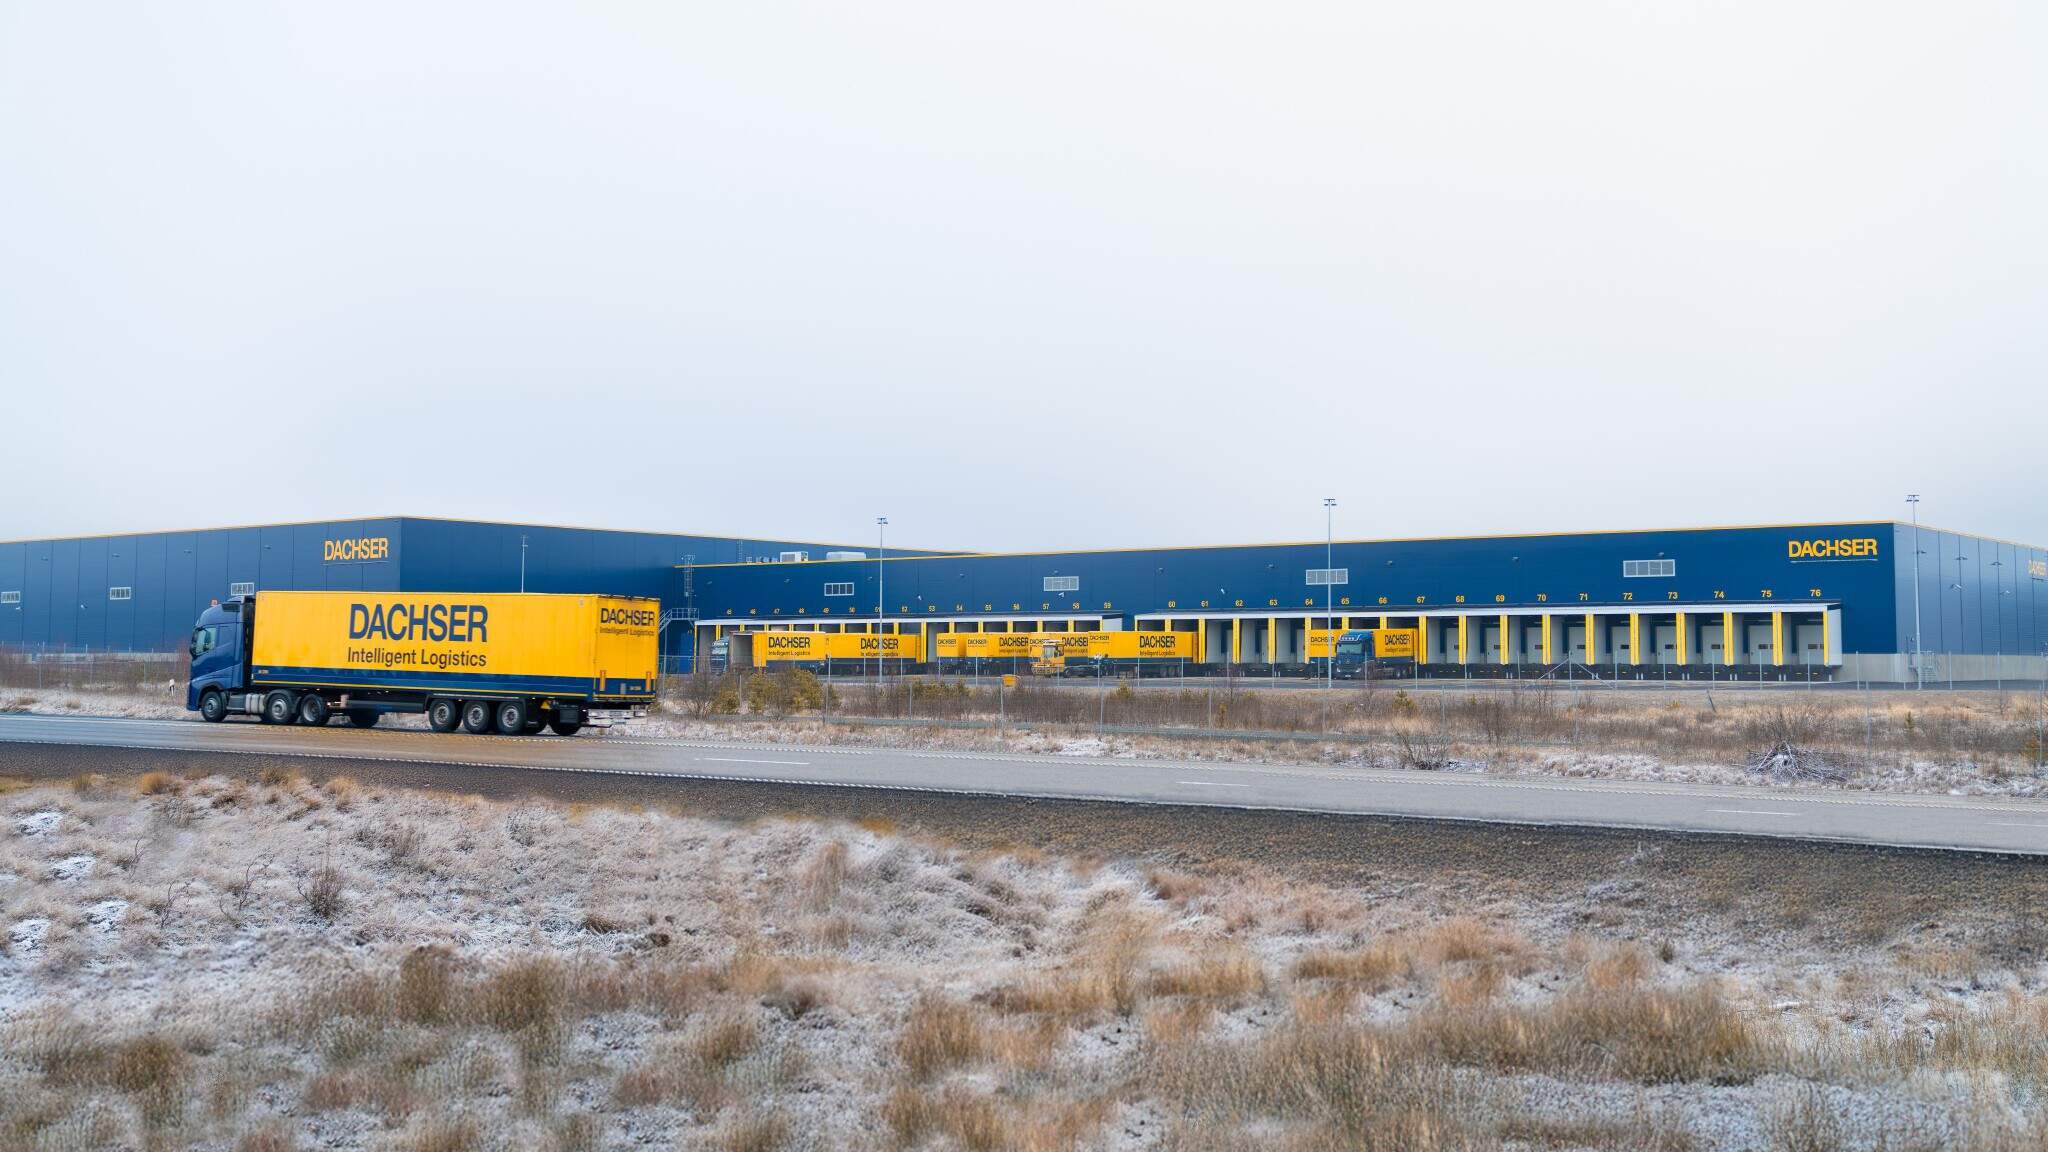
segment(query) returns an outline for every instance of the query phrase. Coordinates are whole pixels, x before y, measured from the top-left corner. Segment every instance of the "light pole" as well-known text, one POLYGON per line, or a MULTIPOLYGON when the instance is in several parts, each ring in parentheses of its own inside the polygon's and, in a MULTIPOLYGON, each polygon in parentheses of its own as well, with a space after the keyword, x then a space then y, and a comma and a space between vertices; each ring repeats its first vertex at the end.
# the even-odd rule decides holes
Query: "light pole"
MULTIPOLYGON (((1333 498, 1326 498, 1322 501, 1326 511, 1326 563, 1325 576, 1326 598, 1326 627, 1329 631, 1326 659, 1326 692, 1323 704, 1323 728, 1326 735, 1328 730, 1327 717, 1329 697, 1334 687, 1334 666, 1338 637, 1333 616, 1334 606, 1333 516, 1337 501, 1333 498)), ((1369 660, 1364 673, 1369 679, 1370 669, 1369 660)))
POLYGON ((1916 690, 1924 689, 1924 651, 1922 641, 1921 599, 1920 547, 1921 541, 1917 515, 1917 506, 1921 499, 1918 494, 1910 494, 1905 498, 1912 511, 1914 560, 1914 657, 1916 690))
POLYGON ((877 516, 876 521, 878 528, 877 581, 877 611, 875 629, 875 641, 877 681, 876 688, 879 693, 883 674, 883 643, 881 638, 884 612, 884 582, 885 536, 888 520, 887 516, 877 516))
MULTIPOLYGON (((1968 558, 1959 551, 1956 560, 1958 567, 1957 579, 1954 586, 1958 594, 1958 633, 1955 644, 1957 648, 1964 647, 1967 639, 1966 626, 1965 588, 1963 580, 1963 565, 1968 558)), ((1951 660, 1951 680, 1953 681, 1954 661, 1951 660)))

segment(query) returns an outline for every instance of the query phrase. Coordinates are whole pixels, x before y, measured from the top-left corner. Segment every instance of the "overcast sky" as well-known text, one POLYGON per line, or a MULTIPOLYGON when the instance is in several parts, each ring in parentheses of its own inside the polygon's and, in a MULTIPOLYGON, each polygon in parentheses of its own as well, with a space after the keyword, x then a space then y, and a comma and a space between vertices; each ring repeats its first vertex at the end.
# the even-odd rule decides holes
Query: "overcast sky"
POLYGON ((0 538, 396 512, 864 542, 887 513, 893 544, 1000 549, 1320 538, 1324 495, 1339 498, 1337 532, 1352 537, 1904 516, 1903 493, 1921 491, 1929 523, 2048 543, 2042 480, 2048 333, 2048 5, 1877 3, 780 4, 112 4, 0 2, 0 538))

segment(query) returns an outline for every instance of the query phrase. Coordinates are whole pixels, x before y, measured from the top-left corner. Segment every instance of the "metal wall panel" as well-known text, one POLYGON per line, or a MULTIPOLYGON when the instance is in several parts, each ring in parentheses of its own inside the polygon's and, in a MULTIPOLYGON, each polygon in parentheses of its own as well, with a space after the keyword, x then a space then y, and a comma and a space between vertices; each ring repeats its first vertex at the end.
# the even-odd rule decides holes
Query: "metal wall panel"
MULTIPOLYGON (((1823 525, 1428 540, 1337 543, 1332 564, 1349 570, 1350 582, 1338 589, 1339 607, 1355 613, 1399 613, 1405 608, 1465 608, 1477 613, 1492 607, 1548 605, 1561 612, 1629 607, 1654 613, 1666 605, 1771 599, 1794 612, 1832 601, 1852 606, 1844 615, 1843 651, 1897 652, 1892 555, 1896 548, 1890 524, 1823 525), (1795 545, 1848 539, 1873 541, 1870 555, 1794 558, 1795 545), (1672 578, 1625 578, 1624 560, 1674 559, 1677 573, 1672 578)), ((861 618, 875 612, 877 567, 883 568, 890 616, 1082 612, 1223 612, 1296 611, 1323 607, 1323 588, 1306 585, 1306 570, 1325 566, 1325 545, 1317 542, 1285 545, 905 559, 704 567, 693 573, 703 620, 861 618), (1045 593, 1042 580, 1049 575, 1079 576, 1078 593, 1045 593), (827 582, 853 582, 855 596, 827 598, 821 592, 827 582)))
POLYGON ((23 591, 22 604, 0 606, 0 644, 71 650, 174 650, 182 645, 194 621, 209 601, 227 597, 233 581, 251 581, 261 588, 396 588, 397 564, 321 563, 325 539, 397 533, 397 520, 384 519, 0 543, 0 589, 23 591), (109 590, 117 585, 133 589, 131 600, 111 600, 109 590))

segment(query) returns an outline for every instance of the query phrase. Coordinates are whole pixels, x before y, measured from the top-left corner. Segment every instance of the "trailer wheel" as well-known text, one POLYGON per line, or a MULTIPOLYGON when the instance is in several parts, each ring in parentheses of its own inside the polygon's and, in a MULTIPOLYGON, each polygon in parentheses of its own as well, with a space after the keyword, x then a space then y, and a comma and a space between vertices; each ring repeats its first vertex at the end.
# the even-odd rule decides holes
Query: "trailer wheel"
POLYGON ((295 701, 290 693, 280 690, 271 693, 266 697, 262 714, 263 722, 278 725, 291 725, 296 717, 295 701))
POLYGON ((464 731, 471 734, 483 734, 490 731, 493 724, 494 710, 490 701, 484 700, 471 700, 464 702, 462 710, 462 726, 464 731))
POLYGON ((427 713, 429 725, 433 731, 444 733, 453 732, 461 721, 461 708, 457 701, 445 698, 439 698, 430 702, 427 713))
POLYGON ((379 712, 369 709, 350 709, 345 713, 349 724, 358 728, 370 728, 377 725, 381 717, 379 712))
POLYGON ((529 714, 529 707, 524 700, 507 700, 498 705, 496 712, 496 726, 499 733, 510 736, 519 735, 525 731, 529 714))
POLYGON ((573 722, 557 720, 548 721, 548 729, 558 736, 567 737, 576 735, 582 726, 579 722, 573 722))
POLYGON ((202 694, 199 704, 200 715, 205 722, 216 723, 223 721, 227 713, 225 696, 217 690, 208 690, 202 694))
POLYGON ((297 710, 298 720, 301 725, 316 727, 325 726, 332 717, 332 710, 324 698, 317 693, 307 693, 299 699, 297 710))

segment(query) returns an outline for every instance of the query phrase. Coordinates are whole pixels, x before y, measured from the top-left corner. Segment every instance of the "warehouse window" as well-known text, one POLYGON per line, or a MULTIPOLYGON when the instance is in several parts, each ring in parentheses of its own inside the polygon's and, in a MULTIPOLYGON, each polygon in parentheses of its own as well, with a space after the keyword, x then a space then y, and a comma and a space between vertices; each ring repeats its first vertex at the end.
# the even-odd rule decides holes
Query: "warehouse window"
POLYGON ((824 595, 828 597, 851 597, 854 593, 854 584, 850 582, 829 582, 824 584, 824 595))
POLYGON ((253 595, 256 589, 254 582, 235 582, 230 584, 229 593, 230 597, 236 597, 253 595))
POLYGON ((21 592, 17 590, 15 591, 0 591, 0 604, 17 604, 21 603, 21 592))
POLYGON ((1348 568, 1329 568, 1325 569, 1308 569, 1306 583, 1311 586, 1348 585, 1348 568))
POLYGON ((1675 577, 1675 559, 1656 559, 1654 560, 1626 560, 1623 565, 1623 577, 1628 578, 1651 577, 1675 577))
POLYGON ((1080 584, 1078 576, 1048 576, 1043 579, 1043 590, 1049 592, 1075 592, 1079 590, 1080 584))
POLYGON ((132 599, 132 586, 115 586, 108 589, 108 600, 113 601, 126 601, 132 599))

